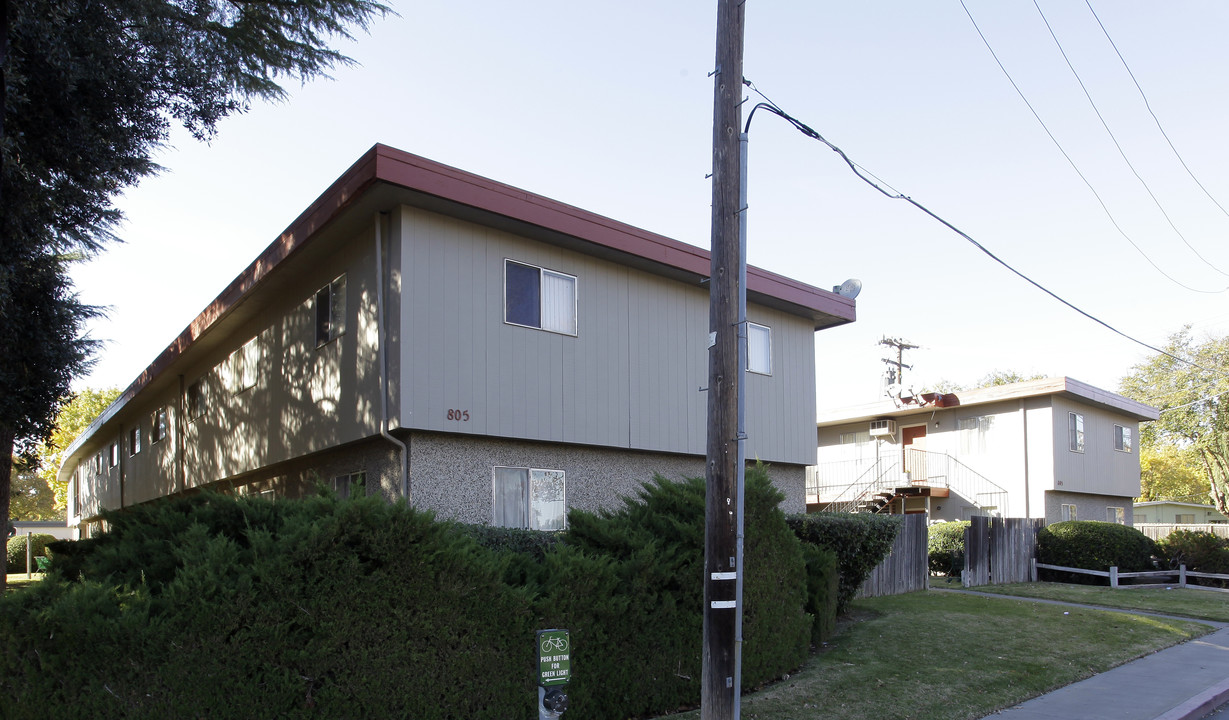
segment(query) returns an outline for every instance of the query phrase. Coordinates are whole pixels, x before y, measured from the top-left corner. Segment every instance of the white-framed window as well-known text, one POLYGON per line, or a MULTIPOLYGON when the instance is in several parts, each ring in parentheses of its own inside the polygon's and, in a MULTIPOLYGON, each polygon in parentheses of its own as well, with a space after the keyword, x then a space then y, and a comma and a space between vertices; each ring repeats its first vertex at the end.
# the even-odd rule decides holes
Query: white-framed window
POLYGON ((187 387, 186 392, 186 398, 187 414, 190 419, 196 419, 200 417, 205 413, 207 402, 206 378, 203 377, 198 379, 187 387))
POLYGON ((108 468, 114 468, 119 464, 120 450, 120 441, 117 439, 111 443, 108 449, 108 468))
POLYGON ((348 499, 352 497, 362 497, 365 493, 365 472, 360 471, 337 476, 333 479, 332 486, 339 499, 348 499))
POLYGON ((1081 413, 1070 412, 1068 432, 1069 440, 1069 451, 1074 452, 1083 453, 1085 446, 1084 417, 1081 413))
POLYGON ((511 260, 505 258, 505 323, 523 326, 573 336, 577 335, 577 277, 511 260))
POLYGON ((1147 523, 1147 515, 1142 513, 1133 513, 1133 522, 1136 526, 1142 523, 1147 523))
POLYGON ((167 407, 161 407, 154 411, 151 417, 151 429, 150 440, 151 444, 156 444, 165 438, 167 434, 168 424, 167 407))
POLYGON ((257 380, 260 355, 260 349, 256 338, 253 338, 232 353, 228 361, 229 384, 232 393, 237 394, 256 385, 257 380))
POLYGON ((771 327, 747 322, 747 371, 759 374, 772 375, 772 354, 771 327))
POLYGON ((1123 507, 1111 507, 1107 507, 1107 522, 1125 525, 1125 511, 1123 507))
POLYGON ((346 276, 343 274, 316 292, 314 301, 315 311, 316 345, 320 347, 336 339, 345 333, 346 307, 346 276))
POLYGON ((1188 514, 1175 514, 1175 524, 1193 524, 1195 521, 1195 514, 1192 513, 1188 514))
POLYGON ((493 473, 493 490, 494 502, 493 525, 503 527, 515 527, 539 530, 564 530, 566 523, 566 484, 564 471, 556 470, 495 466, 493 473))
POLYGON ((987 437, 993 422, 993 415, 984 415, 960 419, 957 423, 962 454, 984 454, 987 449, 987 437))
POLYGON ((1116 425, 1114 427, 1114 442, 1115 450, 1130 453, 1132 450, 1132 428, 1116 425))
POLYGON ((141 452, 141 430, 139 425, 132 427, 129 431, 128 443, 130 456, 134 456, 141 452))
POLYGON ((1078 519, 1077 508, 1076 504, 1062 504, 1060 508, 1060 517, 1062 521, 1070 521, 1078 519))

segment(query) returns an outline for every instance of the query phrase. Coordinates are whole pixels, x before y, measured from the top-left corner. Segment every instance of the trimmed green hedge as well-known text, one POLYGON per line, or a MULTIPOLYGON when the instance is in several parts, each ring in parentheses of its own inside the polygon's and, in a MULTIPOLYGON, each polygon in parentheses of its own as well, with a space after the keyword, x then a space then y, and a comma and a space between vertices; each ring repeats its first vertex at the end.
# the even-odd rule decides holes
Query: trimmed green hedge
POLYGON ((845 612, 864 581, 889 553, 893 543, 903 523, 902 516, 872 514, 828 513, 812 513, 810 514, 789 516, 788 521, 795 534, 805 543, 828 549, 836 554, 840 570, 840 577, 837 612, 845 612))
MULTIPOLYGON (((1170 567, 1175 569, 1184 564, 1191 571, 1218 574, 1229 574, 1229 540, 1206 531, 1175 530, 1157 543, 1158 554, 1170 567)), ((1229 586, 1227 582, 1209 578, 1191 578, 1191 582, 1221 587, 1229 586)))
POLYGON ((954 521, 933 524, 928 529, 928 566, 931 573, 958 577, 963 570, 965 547, 965 532, 971 525, 971 521, 954 521))
MULTIPOLYGON (((26 554, 27 536, 22 533, 8 539, 6 546, 7 564, 8 572, 13 573, 26 572, 26 554)), ((31 556, 49 556, 48 545, 56 541, 54 536, 47 534, 33 534, 29 537, 32 551, 31 556)), ((31 568, 36 570, 38 565, 32 564, 31 568)))
MULTIPOLYGON (((556 534, 480 529, 435 521, 432 515, 375 498, 278 500, 205 494, 143 505, 106 515, 111 530, 91 540, 57 544, 48 579, 0 601, 0 688, 5 718, 84 717, 208 717, 218 720, 261 716, 285 718, 376 717, 526 719, 536 717, 534 630, 551 626, 571 629, 574 649, 571 713, 596 720, 663 714, 699 702, 703 577, 704 481, 673 483, 658 478, 618 512, 569 514, 569 531, 556 534)), ((744 607, 743 685, 748 690, 789 672, 805 661, 811 637, 835 616, 833 555, 803 548, 777 507, 782 498, 761 467, 747 473, 744 607)))
MULTIPOLYGON (((1154 569, 1153 558, 1157 551, 1155 542, 1133 527, 1098 521, 1066 521, 1048 525, 1039 531, 1037 537, 1037 559, 1039 563, 1090 570, 1107 571, 1112 566, 1117 566, 1120 572, 1140 572, 1154 569)), ((1087 575, 1042 569, 1038 572, 1041 579, 1051 579, 1086 584, 1101 584, 1103 579, 1087 575)))

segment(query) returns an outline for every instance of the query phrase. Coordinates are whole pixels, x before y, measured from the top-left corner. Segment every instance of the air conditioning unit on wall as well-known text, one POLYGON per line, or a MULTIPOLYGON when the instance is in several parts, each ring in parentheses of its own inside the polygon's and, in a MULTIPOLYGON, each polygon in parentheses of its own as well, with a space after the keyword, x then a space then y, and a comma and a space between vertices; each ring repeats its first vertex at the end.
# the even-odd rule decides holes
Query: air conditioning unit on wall
POLYGON ((869 427, 869 435, 873 437, 880 436, 887 436, 894 437, 896 432, 896 424, 894 420, 889 419, 871 420, 869 427))

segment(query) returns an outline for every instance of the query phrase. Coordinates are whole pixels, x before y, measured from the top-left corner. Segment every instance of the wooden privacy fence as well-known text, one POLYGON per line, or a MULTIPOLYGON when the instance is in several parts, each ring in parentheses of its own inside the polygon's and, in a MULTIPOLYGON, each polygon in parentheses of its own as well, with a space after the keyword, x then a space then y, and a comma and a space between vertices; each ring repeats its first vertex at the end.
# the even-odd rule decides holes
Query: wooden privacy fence
POLYGON ((926 515, 922 514, 904 515, 904 521, 889 554, 872 572, 862 585, 856 597, 861 598, 888 596, 926 589, 928 584, 927 533, 926 515))
POLYGON ((1044 519, 1006 518, 976 516, 971 518, 971 525, 965 532, 965 561, 961 584, 966 588, 994 584, 1032 581, 1036 579, 1033 565, 1036 555, 1037 533, 1045 524, 1044 519))
POLYGON ((1216 524, 1176 524, 1154 523, 1137 523, 1133 526, 1155 541, 1163 539, 1175 530, 1184 530, 1196 532, 1208 532, 1223 538, 1229 538, 1229 524, 1220 523, 1216 524))

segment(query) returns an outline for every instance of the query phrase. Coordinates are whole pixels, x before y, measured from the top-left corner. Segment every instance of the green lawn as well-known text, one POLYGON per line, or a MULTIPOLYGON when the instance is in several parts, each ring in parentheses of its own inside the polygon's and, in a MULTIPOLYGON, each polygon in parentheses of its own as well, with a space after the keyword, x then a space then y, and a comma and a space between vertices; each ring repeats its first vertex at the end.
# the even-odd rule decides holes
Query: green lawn
MULTIPOLYGON (((838 637, 793 675, 761 691, 742 697, 742 717, 781 720, 829 720, 873 718, 884 720, 971 720, 1160 649, 1209 632, 1209 626, 1193 622, 1066 607, 1008 599, 929 591, 856 602, 838 637)), ((699 718, 699 710, 670 717, 681 720, 699 718)))
MULTIPOLYGON (((1229 623, 1229 593, 1181 588, 1112 589, 1107 586, 1094 586, 1043 582, 977 587, 976 591, 1025 597, 1030 597, 1136 610, 1140 610, 1212 620, 1229 623)), ((945 586, 941 582, 931 584, 937 589, 945 586)))

